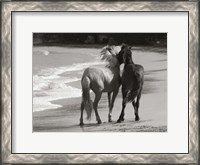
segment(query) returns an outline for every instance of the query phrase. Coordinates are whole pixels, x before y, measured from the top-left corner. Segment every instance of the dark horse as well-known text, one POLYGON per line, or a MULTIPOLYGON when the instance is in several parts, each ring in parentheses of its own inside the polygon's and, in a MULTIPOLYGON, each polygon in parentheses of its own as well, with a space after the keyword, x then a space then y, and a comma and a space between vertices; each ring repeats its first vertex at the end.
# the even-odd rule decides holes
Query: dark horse
POLYGON ((118 60, 120 64, 124 63, 124 68, 121 80, 122 84, 122 95, 123 99, 122 104, 122 110, 118 120, 116 121, 119 123, 122 121, 124 121, 124 112, 126 105, 128 102, 132 102, 135 112, 135 120, 138 121, 139 121, 139 117, 138 112, 140 99, 143 86, 144 78, 144 70, 143 66, 136 64, 135 65, 132 59, 132 54, 130 46, 124 45, 121 47, 121 50, 117 56, 118 60))

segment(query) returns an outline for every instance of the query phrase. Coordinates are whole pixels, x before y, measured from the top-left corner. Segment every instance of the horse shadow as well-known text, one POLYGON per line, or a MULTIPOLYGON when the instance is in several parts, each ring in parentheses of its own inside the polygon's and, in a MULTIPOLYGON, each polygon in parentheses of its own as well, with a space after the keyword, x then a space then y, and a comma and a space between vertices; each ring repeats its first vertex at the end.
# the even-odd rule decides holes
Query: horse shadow
POLYGON ((123 122, 119 123, 117 121, 107 122, 102 122, 101 124, 95 123, 87 123, 80 127, 90 127, 97 126, 108 125, 115 124, 113 125, 117 124, 130 123, 140 123, 152 121, 153 120, 148 119, 150 120, 143 120, 137 121, 129 119, 130 120, 124 120, 123 122))

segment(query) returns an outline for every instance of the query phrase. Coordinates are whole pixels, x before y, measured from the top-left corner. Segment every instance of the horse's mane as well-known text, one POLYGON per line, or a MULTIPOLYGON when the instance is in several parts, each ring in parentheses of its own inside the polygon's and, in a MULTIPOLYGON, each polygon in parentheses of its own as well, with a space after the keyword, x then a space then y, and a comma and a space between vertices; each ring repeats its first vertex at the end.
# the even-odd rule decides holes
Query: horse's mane
POLYGON ((121 49, 121 47, 119 46, 112 46, 106 45, 108 46, 103 47, 101 51, 101 56, 100 56, 102 61, 105 61, 109 63, 107 66, 108 67, 114 67, 119 64, 116 56, 119 52, 121 49))

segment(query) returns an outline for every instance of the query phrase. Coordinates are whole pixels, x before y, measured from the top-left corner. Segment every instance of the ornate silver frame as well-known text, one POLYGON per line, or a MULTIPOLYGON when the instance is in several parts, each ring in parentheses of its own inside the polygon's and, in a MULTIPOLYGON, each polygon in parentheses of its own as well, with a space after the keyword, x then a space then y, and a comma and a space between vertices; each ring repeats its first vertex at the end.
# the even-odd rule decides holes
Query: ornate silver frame
POLYGON ((48 1, 50 2, 34 1, 10 1, 4 0, 1 3, 1 26, 2 30, 1 35, 1 54, 2 52, 1 61, 1 101, 2 105, 1 118, 1 164, 6 163, 10 164, 15 163, 79 163, 155 163, 187 163, 198 164, 199 160, 199 126, 198 124, 199 120, 198 103, 199 79, 198 81, 199 73, 199 65, 198 61, 199 49, 199 27, 198 23, 199 19, 199 4, 198 0, 190 1, 167 1, 163 2, 153 1, 126 1, 122 2, 118 1, 93 1, 89 2, 79 1, 62 1, 56 2, 48 1), (185 11, 189 13, 189 88, 189 154, 25 154, 13 154, 11 149, 12 141, 11 130, 12 132, 11 121, 11 109, 12 105, 11 86, 12 76, 11 69, 11 49, 12 45, 11 30, 11 16, 13 11, 185 11))

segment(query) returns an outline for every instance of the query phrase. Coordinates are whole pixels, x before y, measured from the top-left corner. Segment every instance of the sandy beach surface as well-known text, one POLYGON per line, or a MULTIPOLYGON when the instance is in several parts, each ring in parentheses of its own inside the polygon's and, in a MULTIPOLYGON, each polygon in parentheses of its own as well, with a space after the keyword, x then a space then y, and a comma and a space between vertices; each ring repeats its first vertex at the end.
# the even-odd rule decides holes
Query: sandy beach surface
MULTIPOLYGON (((143 65, 145 70, 145 77, 144 86, 140 103, 139 111, 140 121, 135 121, 134 110, 131 103, 127 104, 125 111, 125 121, 121 123, 116 122, 120 114, 122 106, 121 87, 115 102, 112 115, 112 122, 108 123, 108 108, 107 93, 103 94, 98 107, 98 111, 102 122, 100 125, 96 123, 94 112, 93 112, 91 121, 86 121, 86 114, 84 114, 84 127, 79 127, 81 97, 79 96, 81 88, 80 78, 84 70, 84 66, 75 73, 75 71, 58 73, 64 77, 73 75, 77 74, 77 80, 68 82, 67 86, 77 90, 73 98, 67 97, 68 98, 63 97, 53 98, 49 99, 50 105, 60 105, 57 107, 38 110, 33 110, 33 132, 104 132, 167 132, 167 52, 166 48, 142 47, 136 47, 133 51, 133 60, 135 63, 143 65)), ((48 55, 54 48, 53 47, 35 47, 32 53, 42 52, 44 49, 48 55)), ((37 59, 35 59, 35 67, 33 71, 34 75, 39 75, 39 70, 43 67, 37 66, 37 59)), ((64 60, 68 61, 68 65, 70 65, 69 58, 70 57, 62 55, 61 63, 64 65, 64 60)), ((70 49, 73 53, 84 52, 78 48, 70 49)), ((87 51, 95 52, 99 52, 100 49, 87 48, 87 51)), ((64 53, 69 48, 65 47, 66 48, 55 48, 64 53)), ((33 97, 37 100, 38 95, 42 96, 42 93, 36 93, 33 97)), ((40 61, 47 57, 41 56, 39 58, 40 61)), ((90 97, 94 98, 94 94, 92 92, 90 97)), ((60 92, 66 92, 63 88, 60 92)), ((51 93, 56 95, 55 91, 51 93)), ((55 65, 54 68, 59 67, 55 65)), ((47 81, 50 82, 51 78, 47 81)), ((46 61, 49 63, 52 61, 46 61)))

